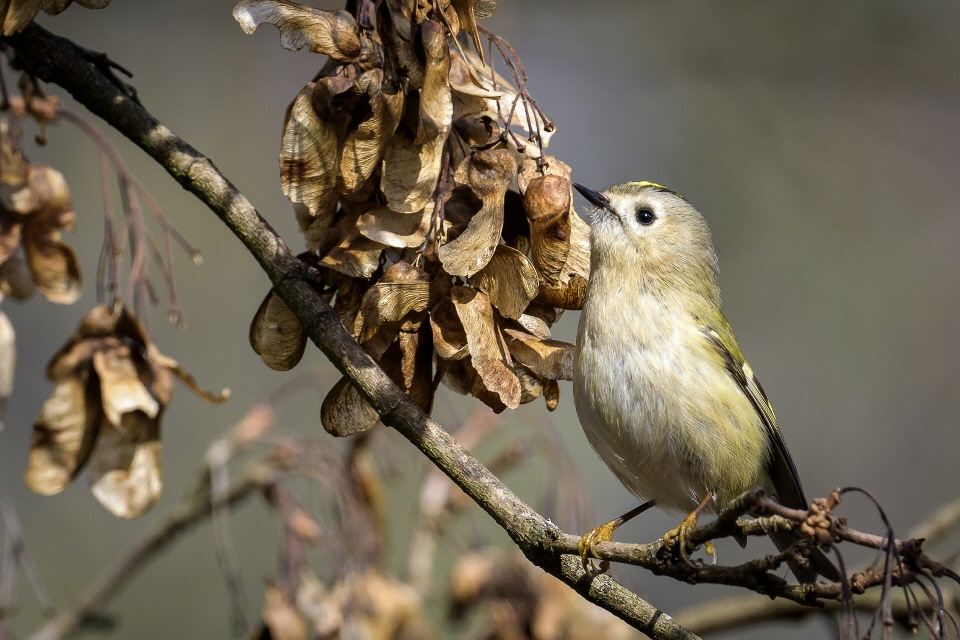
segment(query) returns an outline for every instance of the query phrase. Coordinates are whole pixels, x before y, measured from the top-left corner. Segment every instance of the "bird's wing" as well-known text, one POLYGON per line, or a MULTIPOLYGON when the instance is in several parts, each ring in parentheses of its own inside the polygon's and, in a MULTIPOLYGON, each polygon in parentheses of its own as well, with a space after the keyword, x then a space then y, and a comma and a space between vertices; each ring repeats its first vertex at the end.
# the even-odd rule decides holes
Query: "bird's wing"
POLYGON ((767 470, 779 499, 784 506, 805 510, 808 506, 794 462, 787 448, 780 431, 771 404, 749 365, 744 358, 733 335, 732 330, 724 320, 719 326, 702 328, 702 333, 721 357, 729 373, 749 400, 764 424, 771 446, 771 454, 767 470))

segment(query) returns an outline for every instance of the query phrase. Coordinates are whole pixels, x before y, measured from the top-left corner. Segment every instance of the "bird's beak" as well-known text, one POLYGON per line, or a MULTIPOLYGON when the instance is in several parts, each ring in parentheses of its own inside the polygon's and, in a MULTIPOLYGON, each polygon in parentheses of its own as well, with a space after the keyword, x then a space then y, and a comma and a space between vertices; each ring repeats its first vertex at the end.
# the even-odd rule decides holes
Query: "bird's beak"
POLYGON ((574 182, 573 185, 579 193, 597 209, 616 214, 616 212, 612 207, 607 197, 601 193, 583 186, 574 182))

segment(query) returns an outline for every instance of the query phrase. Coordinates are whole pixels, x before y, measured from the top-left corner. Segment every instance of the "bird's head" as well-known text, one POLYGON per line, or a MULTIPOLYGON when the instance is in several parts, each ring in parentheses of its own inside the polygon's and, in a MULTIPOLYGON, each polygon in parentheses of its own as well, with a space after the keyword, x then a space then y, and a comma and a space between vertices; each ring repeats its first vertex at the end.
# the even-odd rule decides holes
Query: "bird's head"
POLYGON ((576 188, 595 208, 592 213, 591 252, 591 272, 606 273, 627 283, 644 284, 663 290, 693 289, 712 296, 717 286, 717 260, 709 228, 701 214, 678 193, 652 182, 626 182, 598 192, 576 184, 576 188))

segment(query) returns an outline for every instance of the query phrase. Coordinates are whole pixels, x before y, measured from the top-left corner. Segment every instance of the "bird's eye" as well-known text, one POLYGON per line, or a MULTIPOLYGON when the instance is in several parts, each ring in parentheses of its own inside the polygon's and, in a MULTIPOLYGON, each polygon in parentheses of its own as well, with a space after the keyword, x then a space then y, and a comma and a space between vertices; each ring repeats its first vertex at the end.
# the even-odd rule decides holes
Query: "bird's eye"
POLYGON ((636 214, 638 222, 642 225, 647 226, 651 224, 656 220, 656 216, 650 209, 646 208, 639 208, 636 214))

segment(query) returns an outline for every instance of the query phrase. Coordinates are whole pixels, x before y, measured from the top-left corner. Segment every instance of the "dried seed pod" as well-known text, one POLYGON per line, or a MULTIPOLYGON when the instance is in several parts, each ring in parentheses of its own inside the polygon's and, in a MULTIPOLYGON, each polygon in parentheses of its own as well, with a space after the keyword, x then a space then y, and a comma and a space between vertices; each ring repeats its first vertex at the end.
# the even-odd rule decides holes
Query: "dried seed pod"
POLYGON ((502 343, 502 338, 494 321, 493 309, 484 293, 465 287, 457 286, 452 289, 451 296, 456 311, 465 331, 472 365, 482 379, 485 388, 497 394, 503 404, 512 409, 520 405, 520 382, 511 369, 512 362, 502 343))
POLYGON ((543 393, 546 406, 549 411, 553 411, 558 407, 560 396, 560 389, 557 380, 543 379, 543 393))
POLYGON ((557 340, 542 340, 524 331, 509 328, 505 328, 503 332, 510 352, 517 362, 527 367, 540 377, 555 380, 573 380, 573 362, 575 351, 575 345, 557 340))
POLYGON ((439 357, 446 360, 461 360, 469 355, 467 340, 467 335, 452 300, 448 297, 443 297, 432 309, 430 315, 430 323, 433 334, 434 346, 439 357))
POLYGON ((199 389, 191 377, 176 362, 160 353, 150 341, 138 320, 125 307, 115 311, 99 305, 85 315, 79 328, 48 364, 47 376, 56 383, 53 393, 45 403, 33 430, 26 482, 36 492, 47 495, 61 492, 89 459, 93 493, 105 508, 120 517, 137 517, 154 505, 161 492, 159 434, 161 417, 172 396, 172 383, 174 374, 202 397, 215 403, 226 399, 228 391, 217 397, 199 389))
POLYGON ((577 310, 582 309, 585 301, 588 280, 575 272, 570 277, 567 283, 554 287, 542 286, 534 302, 539 304, 557 308, 577 310))
POLYGON ((428 202, 426 206, 422 211, 413 213, 398 213, 385 206, 377 207, 361 215, 357 221, 357 230, 366 237, 387 246, 398 248, 416 248, 421 246, 424 242, 429 229, 434 209, 432 202, 428 202))
POLYGON ((321 243, 326 245, 330 238, 338 239, 333 247, 320 260, 321 265, 351 277, 365 279, 370 278, 379 266, 384 246, 360 234, 357 224, 361 214, 356 213, 343 217, 336 226, 327 230, 325 240, 321 243))
POLYGON ((312 227, 311 234, 316 237, 329 226, 337 207, 336 174, 339 163, 339 140, 336 123, 320 118, 312 104, 317 83, 309 83, 300 92, 289 109, 282 140, 280 159, 280 174, 283 193, 295 204, 302 204, 308 214, 300 223, 301 231, 306 234, 316 221, 322 228, 312 227))
POLYGON ((285 303, 271 290, 267 295, 255 314, 249 330, 249 341, 253 349, 269 368, 280 371, 290 370, 298 364, 304 354, 307 338, 304 329, 297 318, 285 303))
POLYGON ((542 395, 543 391, 543 382, 540 378, 527 368, 520 364, 515 364, 513 370, 520 382, 521 388, 521 395, 520 404, 525 404, 531 402, 542 395))
POLYGON ((505 245, 498 245, 493 256, 485 267, 469 278, 469 283, 486 294, 492 304, 504 317, 516 319, 520 317, 530 302, 536 297, 539 287, 537 272, 533 265, 521 252, 505 245))
POLYGON ((523 204, 530 227, 530 241, 532 257, 545 286, 556 286, 561 283, 561 278, 570 250, 570 221, 571 185, 568 179, 556 176, 544 176, 531 179, 523 192, 523 204))
POLYGON ((370 429, 378 422, 379 416, 375 409, 366 401, 348 378, 344 377, 337 382, 324 399, 321 408, 321 424, 327 432, 339 437, 344 437, 370 429))
POLYGON ((361 51, 356 22, 351 14, 345 11, 325 11, 286 0, 240 0, 233 10, 233 16, 247 34, 253 33, 259 25, 269 23, 274 25, 281 31, 281 45, 286 49, 296 51, 305 47, 314 52, 324 54, 336 60, 355 63, 361 51))
POLYGON ((366 71, 357 79, 356 88, 365 95, 365 100, 361 101, 362 109, 354 113, 354 118, 361 115, 359 122, 348 129, 346 139, 343 146, 337 185, 341 193, 355 193, 362 189, 382 159, 384 151, 396 129, 403 111, 404 93, 384 82, 384 75, 382 69, 371 69, 366 71))
POLYGON ((441 246, 438 254, 445 271, 452 275, 467 277, 477 272, 487 264, 495 252, 503 226, 504 198, 508 186, 516 172, 516 164, 509 152, 502 148, 473 152, 457 169, 456 180, 459 184, 470 187, 483 203, 483 207, 470 221, 466 229, 456 239, 441 246))
POLYGON ((391 209, 403 213, 411 213, 422 210, 430 199, 438 183, 443 149, 452 123, 452 100, 448 81, 450 58, 444 27, 432 20, 426 20, 420 25, 425 61, 424 83, 419 93, 419 105, 416 132, 403 126, 392 139, 385 153, 381 188, 391 209))

